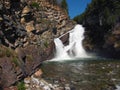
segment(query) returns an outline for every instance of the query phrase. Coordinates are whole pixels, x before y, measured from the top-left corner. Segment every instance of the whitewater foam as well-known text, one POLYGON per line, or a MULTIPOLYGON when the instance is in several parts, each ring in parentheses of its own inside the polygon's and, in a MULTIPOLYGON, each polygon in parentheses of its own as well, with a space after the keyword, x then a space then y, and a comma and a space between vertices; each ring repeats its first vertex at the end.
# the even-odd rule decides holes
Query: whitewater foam
POLYGON ((56 49, 54 60, 53 58, 52 61, 65 60, 69 60, 75 58, 90 58, 91 56, 92 55, 88 55, 86 51, 84 49, 82 45, 82 42, 84 38, 84 27, 83 29, 82 25, 77 25, 70 31, 66 33, 69 33, 69 44, 66 46, 64 46, 64 45, 60 39, 60 37, 61 37, 65 36, 63 35, 58 38, 55 38, 54 41, 56 49))

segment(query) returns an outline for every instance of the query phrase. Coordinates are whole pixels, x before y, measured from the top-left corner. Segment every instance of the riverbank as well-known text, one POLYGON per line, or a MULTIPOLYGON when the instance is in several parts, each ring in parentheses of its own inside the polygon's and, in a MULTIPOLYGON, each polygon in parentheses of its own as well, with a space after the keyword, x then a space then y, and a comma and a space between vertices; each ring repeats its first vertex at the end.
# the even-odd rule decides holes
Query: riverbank
POLYGON ((26 90, 71 90, 69 86, 69 84, 66 84, 64 87, 59 85, 56 80, 56 83, 52 84, 54 83, 50 83, 46 81, 46 80, 42 78, 42 75, 43 73, 41 69, 38 70, 38 71, 31 76, 24 79, 25 86, 26 90))

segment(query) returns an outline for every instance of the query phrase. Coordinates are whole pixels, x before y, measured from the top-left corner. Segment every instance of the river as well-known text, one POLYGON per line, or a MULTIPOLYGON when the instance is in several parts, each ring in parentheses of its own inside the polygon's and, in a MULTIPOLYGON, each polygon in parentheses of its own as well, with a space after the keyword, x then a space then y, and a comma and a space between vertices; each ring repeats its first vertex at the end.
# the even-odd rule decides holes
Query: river
POLYGON ((59 84, 59 85, 64 87, 64 85, 69 85, 71 88, 71 90, 120 90, 116 88, 119 87, 120 83, 120 61, 118 60, 114 60, 96 59, 80 59, 78 60, 74 60, 58 62, 47 62, 43 63, 42 67, 41 67, 44 73, 43 76, 44 79, 53 84, 59 84))

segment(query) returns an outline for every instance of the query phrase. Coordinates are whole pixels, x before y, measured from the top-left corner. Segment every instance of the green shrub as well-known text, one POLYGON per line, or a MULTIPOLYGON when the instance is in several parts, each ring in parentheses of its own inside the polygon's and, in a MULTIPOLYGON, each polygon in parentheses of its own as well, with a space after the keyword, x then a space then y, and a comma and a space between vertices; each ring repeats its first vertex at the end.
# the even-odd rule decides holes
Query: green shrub
POLYGON ((1 45, 0 48, 0 57, 4 57, 5 56, 9 57, 14 56, 14 55, 13 51, 9 48, 5 47, 1 45))
POLYGON ((4 57, 5 55, 5 51, 4 50, 0 48, 0 57, 4 57))
POLYGON ((48 42, 46 41, 45 40, 44 45, 47 49, 48 47, 48 42))
POLYGON ((12 55, 12 51, 10 49, 6 49, 6 56, 9 57, 12 55))
POLYGON ((18 90, 26 90, 25 85, 23 81, 22 81, 18 83, 17 86, 18 90))
POLYGON ((26 58, 27 60, 32 61, 33 61, 33 59, 32 55, 27 55, 26 58))
POLYGON ((34 2, 30 5, 33 7, 38 8, 36 9, 40 8, 39 4, 36 2, 34 2))
POLYGON ((18 66, 19 65, 18 60, 18 58, 17 57, 13 57, 12 62, 16 65, 14 66, 18 66))

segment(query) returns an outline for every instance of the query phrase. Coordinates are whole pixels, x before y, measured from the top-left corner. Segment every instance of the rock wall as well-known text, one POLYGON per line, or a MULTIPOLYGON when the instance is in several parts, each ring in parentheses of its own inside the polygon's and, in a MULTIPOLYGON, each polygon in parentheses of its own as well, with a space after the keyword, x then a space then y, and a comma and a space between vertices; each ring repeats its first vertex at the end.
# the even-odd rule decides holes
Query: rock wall
MULTIPOLYGON (((49 59, 51 59, 54 55, 54 46, 53 39, 65 33, 74 27, 75 23, 69 19, 69 18, 65 11, 61 9, 58 5, 53 3, 48 0, 0 0, 0 43, 1 47, 0 48, 4 47, 6 51, 7 49, 13 52, 13 55, 9 56, 6 52, 4 52, 5 56, 0 56, 0 60, 1 64, 0 65, 1 69, 0 82, 0 87, 6 87, 10 86, 14 84, 19 80, 35 72, 40 65, 42 61, 49 59), (14 70, 10 72, 12 73, 7 74, 10 70, 14 70), (10 79, 9 76, 13 76, 10 79), (4 63, 8 62, 7 65, 4 63), (11 68, 7 69, 9 66, 11 68), (6 65, 6 68, 3 67, 6 65), (5 77, 7 78, 2 78, 5 77)), ((2 55, 4 50, 3 49, 0 53, 2 52, 2 55)))
POLYGON ((75 17, 74 20, 78 23, 82 23, 85 28, 85 38, 83 44, 83 45, 87 51, 89 51, 102 54, 106 57, 107 56, 117 58, 119 58, 120 54, 119 45, 119 28, 117 31, 115 27, 120 28, 120 25, 118 25, 120 22, 120 0, 114 0, 116 1, 110 0, 92 0, 91 3, 89 3, 85 10, 82 14, 75 17), (113 53, 114 51, 114 55, 113 53))
POLYGON ((107 56, 114 58, 118 58, 116 59, 120 58, 120 23, 116 23, 116 24, 113 28, 111 33, 107 34, 105 37, 105 42, 103 47, 106 51, 107 49, 107 53, 110 54, 107 56), (114 52, 114 53, 113 54, 113 52, 114 52))

